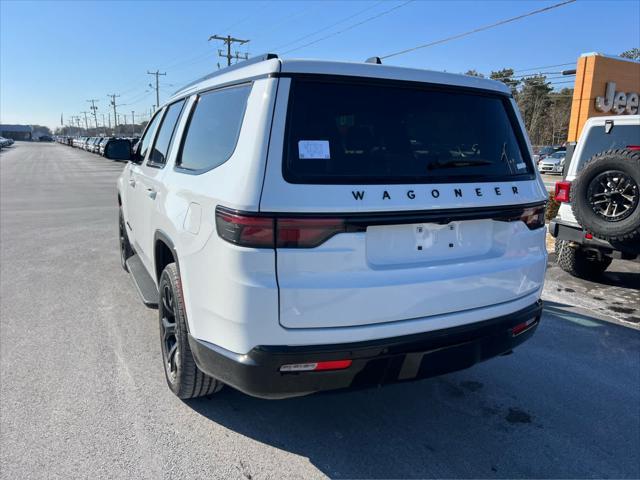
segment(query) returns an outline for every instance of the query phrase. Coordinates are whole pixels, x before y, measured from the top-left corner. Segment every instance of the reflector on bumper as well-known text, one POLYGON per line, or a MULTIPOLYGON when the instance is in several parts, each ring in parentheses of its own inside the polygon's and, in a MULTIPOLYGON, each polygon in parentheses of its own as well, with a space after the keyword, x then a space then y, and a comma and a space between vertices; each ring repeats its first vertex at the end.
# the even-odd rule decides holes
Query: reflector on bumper
POLYGON ((290 372, 313 371, 334 370, 338 370, 348 368, 352 364, 352 360, 338 360, 336 361, 329 361, 295 364, 285 364, 280 367, 280 372, 290 372))
POLYGON ((526 321, 519 324, 518 324, 512 328, 512 334, 514 337, 526 331, 530 328, 536 323, 537 319, 538 318, 533 318, 531 319, 526 321))

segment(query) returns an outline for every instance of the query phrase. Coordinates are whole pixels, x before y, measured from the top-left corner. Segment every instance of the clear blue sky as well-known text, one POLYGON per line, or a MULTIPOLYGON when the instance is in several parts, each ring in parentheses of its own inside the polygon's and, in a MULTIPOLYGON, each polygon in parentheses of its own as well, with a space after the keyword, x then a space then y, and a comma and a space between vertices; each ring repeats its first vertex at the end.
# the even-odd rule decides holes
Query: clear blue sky
MULTIPOLYGON (((415 1, 383 14, 406 0, 364 1, 332 1, 140 2, 37 2, 0 0, 0 121, 4 123, 26 123, 59 126, 61 113, 67 118, 89 108, 86 99, 99 98, 99 113, 107 113, 108 93, 120 93, 121 112, 148 112, 156 97, 147 84, 153 79, 145 71, 158 68, 168 73, 161 80, 161 102, 180 86, 217 68, 217 44, 206 41, 211 34, 229 34, 252 41, 240 50, 253 54, 273 51, 284 56, 358 61, 436 40, 553 4, 559 1, 415 1), (345 32, 310 45, 304 44, 348 28, 345 32), (295 43, 300 37, 322 30, 295 43), (284 53, 299 46, 304 48, 284 53)), ((574 62, 581 53, 594 51, 616 54, 640 44, 640 4, 639 0, 619 1, 580 1, 566 6, 457 40, 392 58, 384 63, 462 73, 472 68, 485 73, 505 67, 521 69, 574 62)), ((558 88, 572 84, 557 84, 558 88)))

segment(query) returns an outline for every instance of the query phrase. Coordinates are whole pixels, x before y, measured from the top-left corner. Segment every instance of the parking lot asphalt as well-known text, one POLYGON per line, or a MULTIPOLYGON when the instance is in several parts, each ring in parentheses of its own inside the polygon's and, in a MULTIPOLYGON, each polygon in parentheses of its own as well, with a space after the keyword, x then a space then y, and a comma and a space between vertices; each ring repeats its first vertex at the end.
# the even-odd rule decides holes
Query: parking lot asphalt
POLYGON ((182 402, 166 386, 161 363, 157 311, 144 308, 127 274, 119 266, 115 180, 124 165, 62 145, 18 143, 0 154, 0 475, 2 479, 41 478, 237 478, 241 479, 282 478, 636 478, 640 477, 640 333, 634 320, 640 311, 638 266, 614 262, 605 285, 581 284, 552 265, 544 295, 547 301, 541 325, 533 338, 510 355, 491 360, 464 371, 424 381, 365 390, 319 394, 290 400, 270 401, 251 398, 229 388, 210 398, 182 402), (612 306, 634 310, 626 313, 614 312, 612 306), (613 291, 617 299, 599 300, 613 291))

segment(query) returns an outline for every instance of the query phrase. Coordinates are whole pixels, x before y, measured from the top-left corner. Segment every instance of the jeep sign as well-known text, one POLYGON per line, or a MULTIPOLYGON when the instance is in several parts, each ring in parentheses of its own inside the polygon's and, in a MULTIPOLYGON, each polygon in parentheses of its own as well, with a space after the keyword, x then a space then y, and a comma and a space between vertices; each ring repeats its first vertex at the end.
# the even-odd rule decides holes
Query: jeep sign
POLYGON ((639 94, 636 92, 624 93, 626 92, 616 92, 616 82, 607 82, 606 87, 605 96, 598 96, 595 100, 595 106, 596 110, 606 113, 611 112, 614 114, 634 114, 638 113, 639 99, 639 94))

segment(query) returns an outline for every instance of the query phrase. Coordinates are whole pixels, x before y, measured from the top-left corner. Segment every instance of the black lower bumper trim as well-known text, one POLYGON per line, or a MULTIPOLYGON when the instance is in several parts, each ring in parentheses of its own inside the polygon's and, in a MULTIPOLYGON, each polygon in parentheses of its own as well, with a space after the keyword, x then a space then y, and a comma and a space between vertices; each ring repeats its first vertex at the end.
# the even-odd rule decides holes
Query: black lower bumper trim
POLYGON ((637 258, 640 253, 640 249, 623 244, 619 246, 595 237, 591 238, 585 238, 585 232, 582 228, 567 224, 557 219, 549 222, 549 231, 551 235, 559 240, 570 241, 587 248, 599 250, 616 258, 631 260, 637 258))
POLYGON ((425 378, 467 368, 479 362, 508 352, 532 336, 540 319, 543 304, 539 301, 524 309, 509 315, 467 325, 418 334, 356 343, 306 346, 258 346, 245 355, 235 354, 215 345, 189 337, 190 346, 197 364, 202 371, 248 394, 263 398, 286 398, 326 390, 376 385, 425 378), (310 372, 280 372, 281 365, 327 361, 331 360, 352 360, 351 367, 341 370, 310 372), (526 330, 514 336, 512 331, 513 327, 529 320, 535 320, 526 330))
POLYGON ((607 248, 612 250, 613 248, 609 242, 596 238, 589 239, 584 237, 586 232, 581 229, 581 228, 559 222, 558 220, 552 220, 549 224, 549 231, 552 236, 561 240, 571 241, 577 243, 597 247, 607 248))

